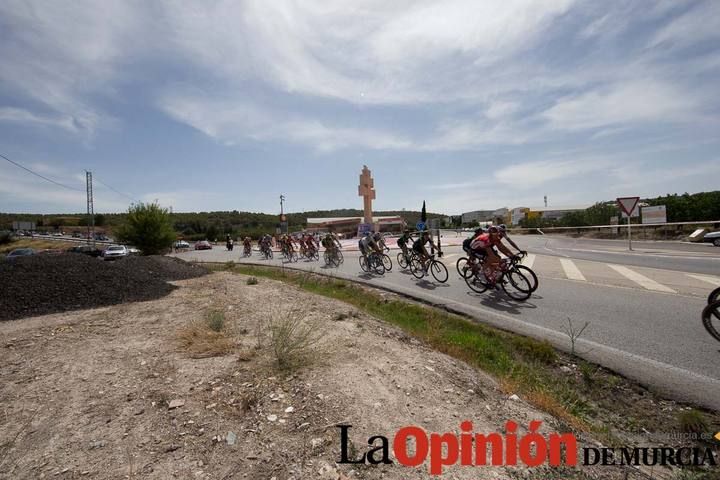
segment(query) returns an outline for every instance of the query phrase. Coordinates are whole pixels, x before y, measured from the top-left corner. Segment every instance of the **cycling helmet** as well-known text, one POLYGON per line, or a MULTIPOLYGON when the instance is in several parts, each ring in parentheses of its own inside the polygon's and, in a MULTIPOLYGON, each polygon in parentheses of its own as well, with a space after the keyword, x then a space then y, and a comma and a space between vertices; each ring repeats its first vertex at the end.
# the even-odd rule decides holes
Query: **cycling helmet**
POLYGON ((490 234, 494 233, 496 234, 500 232, 500 230, 499 228, 495 226, 492 226, 488 228, 488 233, 490 233, 490 234))
POLYGON ((499 230, 503 232, 504 232, 508 229, 507 228, 505 224, 502 224, 498 226, 499 230))
POLYGON ((378 232, 376 232, 375 234, 374 232, 373 239, 376 241, 378 241, 382 239, 382 235, 378 232))

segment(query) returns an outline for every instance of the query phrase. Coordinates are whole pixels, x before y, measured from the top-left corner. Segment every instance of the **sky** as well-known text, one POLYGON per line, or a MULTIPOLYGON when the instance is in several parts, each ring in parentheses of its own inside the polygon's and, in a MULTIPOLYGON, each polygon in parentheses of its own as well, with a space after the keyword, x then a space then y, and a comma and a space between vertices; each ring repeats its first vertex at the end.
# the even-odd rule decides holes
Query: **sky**
POLYGON ((360 170, 367 164, 376 180, 375 210, 419 210, 424 199, 429 211, 450 214, 486 209, 542 206, 546 194, 549 206, 579 206, 623 196, 649 196, 720 189, 720 1, 468 0, 241 1, 178 2, 174 1, 2 0, 0 14, 0 154, 70 188, 44 181, 0 158, 0 212, 64 213, 85 211, 85 170, 93 171, 95 212, 124 212, 132 202, 157 202, 176 211, 233 210, 278 213, 281 193, 290 212, 340 208, 363 208, 357 187, 360 170))

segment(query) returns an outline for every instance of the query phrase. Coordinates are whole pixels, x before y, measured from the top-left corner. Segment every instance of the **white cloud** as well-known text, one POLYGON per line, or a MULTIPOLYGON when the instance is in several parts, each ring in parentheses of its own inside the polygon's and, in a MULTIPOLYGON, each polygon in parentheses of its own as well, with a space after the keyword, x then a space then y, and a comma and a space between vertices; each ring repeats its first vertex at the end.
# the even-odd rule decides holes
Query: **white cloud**
POLYGON ((543 115, 555 129, 576 130, 640 122, 669 123, 691 120, 699 102, 691 92, 681 90, 671 85, 648 79, 615 84, 609 87, 597 89, 586 93, 561 99, 552 107, 544 112, 543 115))
POLYGON ((684 47, 701 41, 716 40, 720 39, 720 2, 711 0, 703 2, 690 3, 691 9, 683 15, 673 19, 666 25, 654 34, 649 43, 650 48, 661 46, 665 48, 684 47))
POLYGON ((0 122, 16 123, 21 124, 35 126, 45 126, 58 127, 73 133, 79 132, 79 125, 71 116, 47 115, 36 114, 27 110, 23 109, 7 107, 2 107, 0 110, 0 122))
POLYGON ((516 164, 505 167, 495 172, 494 177, 500 183, 520 189, 533 188, 552 181, 585 175, 589 173, 607 169, 613 162, 607 160, 589 157, 575 160, 545 160, 516 164))

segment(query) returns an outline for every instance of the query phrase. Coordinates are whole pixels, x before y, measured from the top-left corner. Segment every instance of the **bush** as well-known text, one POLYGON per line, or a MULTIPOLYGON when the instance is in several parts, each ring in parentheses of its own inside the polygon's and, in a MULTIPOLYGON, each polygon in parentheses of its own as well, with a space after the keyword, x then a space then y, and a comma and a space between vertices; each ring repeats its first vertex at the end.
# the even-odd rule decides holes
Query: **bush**
POLYGON ((258 279, 255 277, 251 277, 247 279, 247 285, 257 285, 258 283, 258 279))
POLYGON ((4 231, 0 232, 0 245, 7 244, 11 243, 13 241, 14 237, 12 233, 12 232, 7 231, 4 231))
POLYGON ((169 215, 169 210, 161 207, 156 203, 141 203, 133 204, 129 209, 126 221, 118 230, 117 237, 119 241, 130 244, 140 249, 143 255, 150 255, 159 254, 170 248, 176 237, 169 215))
POLYGON ((316 346, 322 339, 325 332, 321 325, 321 320, 308 318, 306 312, 296 309, 287 314, 276 316, 268 321, 268 327, 271 345, 278 367, 282 370, 294 370, 309 363, 316 346))

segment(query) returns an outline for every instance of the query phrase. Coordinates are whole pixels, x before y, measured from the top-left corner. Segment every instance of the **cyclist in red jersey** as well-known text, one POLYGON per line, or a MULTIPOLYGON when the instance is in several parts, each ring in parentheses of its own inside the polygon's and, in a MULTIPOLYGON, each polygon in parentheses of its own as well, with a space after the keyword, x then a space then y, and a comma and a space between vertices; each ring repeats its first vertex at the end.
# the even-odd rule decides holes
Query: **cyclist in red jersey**
POLYGON ((494 251, 493 247, 497 247, 502 253, 509 257, 513 256, 512 252, 502 244, 500 231, 497 227, 493 226, 489 228, 487 233, 483 233, 475 237, 470 245, 471 250, 480 257, 485 257, 484 264, 484 273, 486 277, 491 284, 495 284, 496 274, 501 259, 498 254, 494 251))

